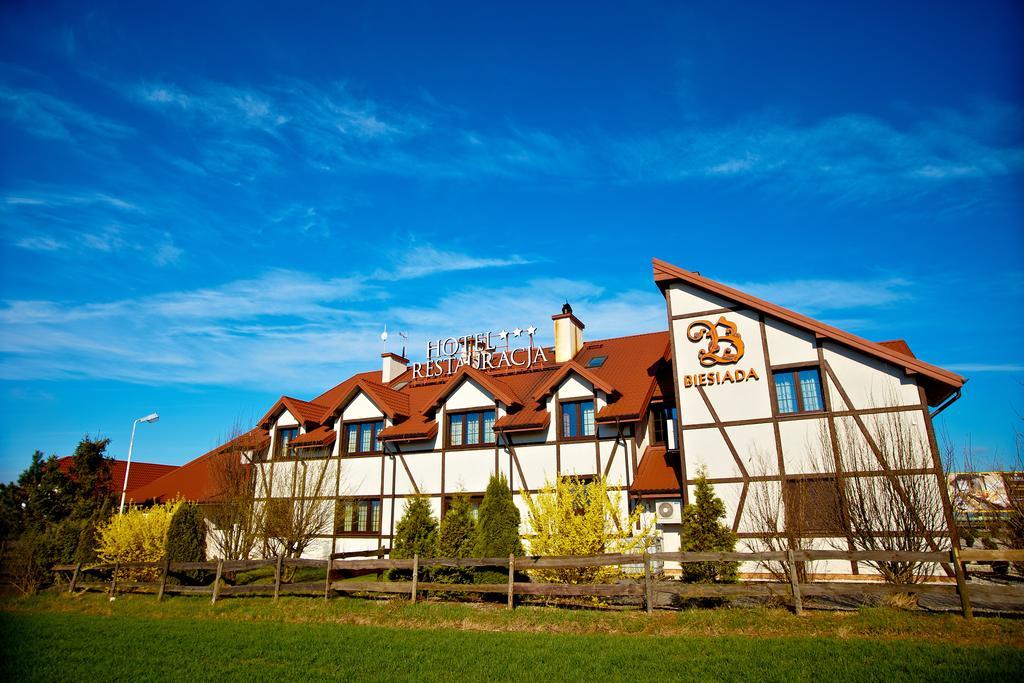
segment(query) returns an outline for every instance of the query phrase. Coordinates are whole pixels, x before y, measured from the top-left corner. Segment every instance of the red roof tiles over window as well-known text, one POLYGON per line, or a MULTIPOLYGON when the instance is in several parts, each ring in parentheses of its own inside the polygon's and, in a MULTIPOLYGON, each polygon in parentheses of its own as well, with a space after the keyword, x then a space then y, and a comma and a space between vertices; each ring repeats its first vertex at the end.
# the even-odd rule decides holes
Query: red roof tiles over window
POLYGON ((675 451, 667 451, 665 447, 653 446, 646 449, 639 465, 637 475, 630 487, 630 492, 635 494, 676 493, 682 493, 682 479, 679 453, 675 451))

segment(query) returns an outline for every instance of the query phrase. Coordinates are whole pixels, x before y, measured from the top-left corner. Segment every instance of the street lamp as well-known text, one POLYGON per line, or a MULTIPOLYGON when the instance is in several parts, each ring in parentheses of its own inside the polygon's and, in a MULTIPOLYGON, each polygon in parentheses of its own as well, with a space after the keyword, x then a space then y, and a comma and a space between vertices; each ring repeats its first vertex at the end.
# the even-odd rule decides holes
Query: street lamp
POLYGON ((123 514, 130 469, 135 432, 137 426, 139 422, 152 423, 159 421, 159 415, 154 412, 144 417, 136 419, 133 423, 132 434, 131 434, 125 474, 122 492, 120 503, 119 514, 123 514))

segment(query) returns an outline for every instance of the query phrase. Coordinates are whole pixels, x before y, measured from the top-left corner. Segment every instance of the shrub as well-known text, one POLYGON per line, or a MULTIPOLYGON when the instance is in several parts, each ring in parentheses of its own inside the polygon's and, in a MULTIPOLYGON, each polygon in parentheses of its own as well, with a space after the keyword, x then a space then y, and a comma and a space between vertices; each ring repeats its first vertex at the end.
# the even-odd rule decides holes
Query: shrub
MULTIPOLYGON (((202 562, 206 560, 206 523, 198 505, 191 503, 182 503, 173 515, 168 526, 165 553, 171 562, 202 562)), ((204 573, 200 571, 185 572, 185 576, 197 582, 204 573)))
MULTIPOLYGON (((437 541, 436 554, 441 557, 471 557, 476 531, 476 523, 468 496, 460 493, 454 496, 440 524, 437 541)), ((445 567, 435 567, 432 572, 436 581, 448 583, 468 583, 472 581, 473 571, 469 568, 445 567)))
MULTIPOLYGON (((680 551, 685 552, 730 552, 735 550, 736 535, 720 521, 725 518, 726 511, 723 502, 715 495, 713 487, 708 481, 706 471, 702 470, 695 481, 695 492, 694 501, 683 508, 681 518, 680 551)), ((683 563, 682 568, 682 579, 689 582, 710 583, 734 583, 737 579, 738 562, 699 562, 697 563, 683 563)))
MULTIPOLYGON (((491 477, 478 513, 476 535, 473 546, 473 555, 477 557, 508 557, 509 555, 522 556, 524 552, 519 532, 520 522, 520 512, 514 503, 507 479, 501 473, 491 477)), ((483 570, 475 572, 475 583, 498 583, 507 581, 508 571, 483 570)))
MULTIPOLYGON (((621 496, 618 492, 609 492, 606 480, 600 477, 589 483, 574 477, 560 477, 554 482, 547 482, 540 492, 533 496, 523 493, 528 508, 528 521, 533 535, 529 539, 530 553, 536 555, 591 555, 607 553, 629 553, 644 550, 653 524, 634 534, 634 527, 639 525, 641 514, 640 507, 623 519, 620 513, 621 496)), ((577 584, 608 581, 622 575, 622 568, 615 566, 531 571, 541 581, 577 584)))
MULTIPOLYGON (((406 500, 402 516, 397 525, 391 557, 395 559, 407 559, 417 555, 428 558, 436 553, 437 531, 438 525, 430 506, 428 499, 424 496, 416 496, 406 500)), ((388 580, 407 580, 412 577, 410 570, 389 570, 388 580)))
MULTIPOLYGON (((167 532, 174 514, 181 505, 181 501, 174 501, 144 509, 136 508, 130 509, 123 514, 116 515, 98 529, 99 544, 97 550, 97 555, 101 561, 107 563, 158 562, 163 558, 166 546, 167 532)), ((123 570, 118 577, 144 581, 157 579, 161 573, 159 568, 123 570)))

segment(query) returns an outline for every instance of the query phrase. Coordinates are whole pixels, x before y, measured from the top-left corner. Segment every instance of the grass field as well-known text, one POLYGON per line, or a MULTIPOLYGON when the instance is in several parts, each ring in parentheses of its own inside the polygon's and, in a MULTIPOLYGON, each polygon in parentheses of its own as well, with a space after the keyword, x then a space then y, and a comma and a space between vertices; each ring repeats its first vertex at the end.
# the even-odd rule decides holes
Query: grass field
POLYGON ((284 598, 277 605, 265 598, 232 599, 210 606, 208 599, 176 597, 158 605, 152 596, 125 595, 112 602, 102 595, 50 595, 0 600, 0 657, 7 678, 15 680, 291 680, 313 678, 357 680, 545 679, 582 680, 616 679, 823 680, 1019 680, 1024 670, 1024 621, 985 618, 969 623, 953 615, 916 614, 878 607, 851 613, 811 613, 799 618, 781 609, 726 609, 653 614, 525 607, 510 613, 492 606, 368 601, 357 599, 284 598))

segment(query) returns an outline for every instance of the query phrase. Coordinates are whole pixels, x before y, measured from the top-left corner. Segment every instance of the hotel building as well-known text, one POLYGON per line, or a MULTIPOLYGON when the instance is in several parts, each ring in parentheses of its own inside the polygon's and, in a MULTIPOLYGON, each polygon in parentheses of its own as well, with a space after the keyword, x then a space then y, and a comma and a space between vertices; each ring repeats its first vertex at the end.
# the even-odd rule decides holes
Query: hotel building
MULTIPOLYGON (((918 359, 903 340, 872 342, 659 260, 653 260, 654 282, 665 299, 666 329, 610 339, 585 340, 585 326, 567 303, 553 318, 554 346, 534 346, 535 328, 467 335, 430 342, 425 361, 414 363, 394 353, 383 353, 379 369, 356 374, 308 401, 283 395, 244 437, 255 462, 257 495, 278 502, 310 497, 331 508, 333 520, 304 554, 322 559, 330 553, 388 548, 407 497, 424 494, 440 519, 453 493, 464 492, 478 504, 493 473, 506 475, 530 532, 520 491, 536 491, 557 476, 605 477, 620 499, 623 514, 642 503, 663 551, 678 550, 680 510, 691 499, 694 479, 704 471, 727 506, 727 522, 740 538, 739 548, 767 535, 799 535, 822 547, 849 536, 840 516, 826 513, 842 504, 837 477, 886 477, 899 490, 914 482, 934 488, 937 510, 922 511, 921 520, 940 519, 942 528, 925 530, 947 546, 954 529, 931 418, 959 397, 964 378, 918 359), (896 418, 924 448, 913 464, 889 462, 878 416, 896 418), (767 532, 751 512, 752 500, 776 499, 783 516, 780 528, 767 532), (836 454, 852 438, 873 458, 851 469, 836 454)), ((203 501, 217 498, 209 464, 233 452, 229 443, 130 493, 135 502, 182 497, 203 501)), ((841 562, 827 571, 845 572, 841 562)))

